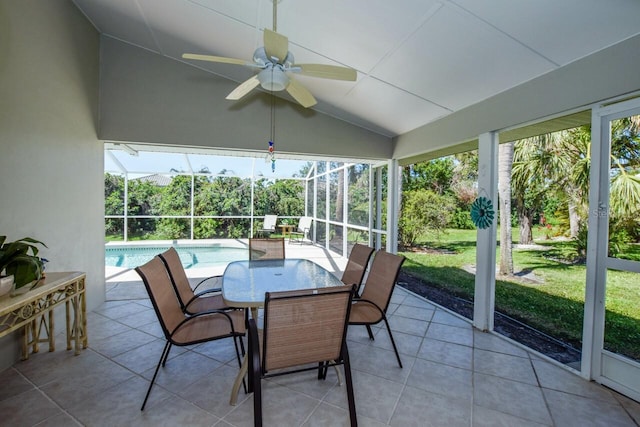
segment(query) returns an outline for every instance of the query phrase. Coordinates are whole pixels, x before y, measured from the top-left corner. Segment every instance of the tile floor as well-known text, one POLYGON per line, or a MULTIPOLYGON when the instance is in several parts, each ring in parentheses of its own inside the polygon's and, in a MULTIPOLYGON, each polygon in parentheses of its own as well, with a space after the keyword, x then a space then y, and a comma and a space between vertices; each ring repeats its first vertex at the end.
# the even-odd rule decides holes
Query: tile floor
MULTIPOLYGON (((637 426, 640 419, 640 404, 596 384, 587 382, 576 375, 496 335, 475 331, 467 321, 401 288, 396 288, 389 310, 391 327, 401 352, 404 369, 399 369, 385 328, 374 328, 375 341, 369 340, 364 327, 349 328, 348 344, 352 361, 359 426, 637 426)), ((140 294, 140 282, 111 279, 108 294, 109 300, 88 315, 89 348, 76 357, 71 351, 40 352, 0 373, 0 425, 15 426, 252 426, 252 397, 241 390, 237 406, 229 406, 229 392, 238 369, 231 339, 172 350, 168 364, 161 370, 144 413, 139 409, 164 343, 162 334, 149 301, 140 294)), ((275 378, 264 383, 265 426, 348 426, 348 416, 345 387, 338 384, 335 371, 330 370, 326 381, 318 381, 313 372, 275 378)), ((344 260, 329 259, 329 265, 344 266, 344 260)))

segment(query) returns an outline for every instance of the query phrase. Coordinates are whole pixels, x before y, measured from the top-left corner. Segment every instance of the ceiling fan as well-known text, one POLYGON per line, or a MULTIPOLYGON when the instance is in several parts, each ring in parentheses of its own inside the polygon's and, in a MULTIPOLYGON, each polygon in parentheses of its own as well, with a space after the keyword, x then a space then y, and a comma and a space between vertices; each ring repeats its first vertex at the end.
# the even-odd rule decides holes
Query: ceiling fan
POLYGON ((276 32, 277 25, 277 3, 282 0, 273 0, 273 30, 264 29, 263 40, 264 46, 258 48, 254 53, 252 62, 240 59, 207 55, 186 53, 181 56, 185 59, 189 59, 248 66, 260 70, 257 74, 242 83, 227 96, 227 100, 239 100, 259 85, 264 89, 271 92, 286 90, 299 104, 306 108, 316 105, 317 101, 309 91, 300 83, 293 78, 292 74, 297 73, 304 75, 329 79, 349 81, 355 81, 357 76, 356 70, 346 67, 321 64, 296 64, 293 55, 288 49, 288 38, 276 32))

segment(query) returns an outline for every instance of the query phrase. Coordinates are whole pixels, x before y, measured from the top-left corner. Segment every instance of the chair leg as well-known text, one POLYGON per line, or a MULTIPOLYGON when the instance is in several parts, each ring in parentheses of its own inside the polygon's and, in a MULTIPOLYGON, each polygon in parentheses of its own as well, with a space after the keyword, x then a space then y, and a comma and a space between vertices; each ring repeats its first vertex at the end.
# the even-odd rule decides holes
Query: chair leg
POLYGON ((257 336, 253 337, 249 336, 249 365, 248 370, 249 386, 250 392, 253 391, 254 426, 255 427, 262 427, 262 414, 261 377, 260 356, 257 347, 257 336), (253 339, 253 338, 255 338, 255 343, 253 339))
POLYGON ((326 366, 326 362, 319 362, 318 365, 318 380, 326 379, 326 373, 327 371, 326 366))
POLYGON ((162 353, 159 361, 157 365, 153 376, 146 394, 140 411, 143 411, 145 407, 152 388, 154 384, 156 378, 160 367, 163 362, 168 354, 171 343, 167 341, 162 353))
POLYGON ((342 354, 346 385, 350 418, 350 422, 352 427, 357 427, 357 418, 353 385, 351 369, 347 346, 343 344, 342 354))
POLYGON ((168 358, 169 353, 172 347, 172 345, 169 341, 168 343, 169 345, 167 349, 166 347, 166 353, 165 351, 164 357, 162 361, 162 367, 165 367, 166 363, 166 362, 168 358))
POLYGON ((370 340, 375 340, 374 336, 371 328, 369 324, 365 325, 369 336, 370 340))
POLYGON ((383 316, 383 317, 392 345, 396 355, 397 360, 399 364, 400 368, 403 368, 399 354, 388 322, 386 316, 383 316))

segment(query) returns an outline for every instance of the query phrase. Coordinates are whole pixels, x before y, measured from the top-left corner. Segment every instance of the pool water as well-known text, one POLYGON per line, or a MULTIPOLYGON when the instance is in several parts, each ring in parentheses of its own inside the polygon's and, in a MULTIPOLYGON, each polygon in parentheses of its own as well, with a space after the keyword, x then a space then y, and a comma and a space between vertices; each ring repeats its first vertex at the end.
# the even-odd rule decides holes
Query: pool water
MULTIPOLYGON (((240 248, 219 246, 174 246, 180 258, 185 269, 193 268, 214 267, 223 266, 233 261, 248 259, 248 249, 244 248, 240 248)), ((134 268, 144 264, 150 260, 155 256, 167 250, 170 246, 145 247, 138 247, 124 246, 122 247, 107 247, 105 250, 105 266, 129 268, 134 268)))

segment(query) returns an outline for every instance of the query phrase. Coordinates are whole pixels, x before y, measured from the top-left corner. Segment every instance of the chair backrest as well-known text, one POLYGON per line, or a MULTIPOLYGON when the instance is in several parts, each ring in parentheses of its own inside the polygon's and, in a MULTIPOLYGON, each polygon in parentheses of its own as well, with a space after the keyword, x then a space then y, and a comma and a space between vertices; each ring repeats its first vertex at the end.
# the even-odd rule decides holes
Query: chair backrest
POLYGON ((271 230, 275 231, 277 221, 278 217, 277 215, 265 215, 262 229, 265 230, 271 230))
POLYGON ((195 296, 183 266, 176 250, 172 247, 159 255, 160 260, 161 259, 165 266, 179 301, 182 310, 185 310, 187 305, 195 296))
POLYGON ((311 226, 313 219, 312 217, 304 216, 302 217, 301 217, 298 224, 297 231, 301 233, 308 233, 311 227, 311 226))
POLYGON ((403 256, 392 254, 382 250, 378 250, 375 255, 362 293, 361 298, 371 301, 386 313, 387 308, 400 271, 401 266, 405 259, 403 256))
POLYGON ((334 360, 340 362, 342 346, 346 338, 347 327, 354 287, 349 285, 335 287, 279 292, 267 292, 265 296, 262 364, 262 370, 264 374, 270 370, 334 360))
POLYGON ((374 251, 374 249, 368 246, 360 244, 355 244, 351 250, 348 261, 342 276, 341 281, 346 284, 354 284, 359 287, 361 284, 369 262, 370 258, 374 251))
POLYGON ((158 255, 144 265, 134 268, 142 279, 166 338, 169 339, 172 333, 180 323, 185 320, 185 315, 182 310, 177 298, 173 285, 163 262, 158 255))
POLYGON ((249 238, 249 256, 250 260, 267 259, 285 259, 285 253, 284 238, 249 238))

